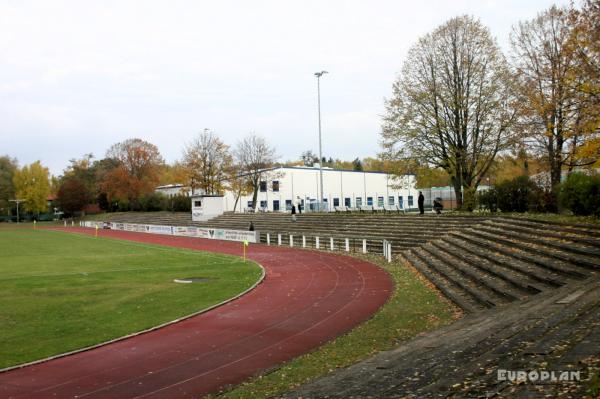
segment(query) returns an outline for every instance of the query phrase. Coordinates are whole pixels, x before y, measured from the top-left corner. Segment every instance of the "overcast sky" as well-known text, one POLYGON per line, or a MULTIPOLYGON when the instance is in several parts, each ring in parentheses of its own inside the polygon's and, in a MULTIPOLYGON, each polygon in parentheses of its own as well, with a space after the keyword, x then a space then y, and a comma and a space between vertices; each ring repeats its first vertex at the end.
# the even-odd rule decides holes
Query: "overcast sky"
POLYGON ((316 71, 330 71, 321 80, 323 155, 348 160, 376 155, 384 98, 389 96, 409 47, 421 36, 455 15, 470 14, 489 27, 503 50, 508 51, 508 36, 513 23, 531 18, 554 2, 545 0, 467 1, 396 0, 392 1, 125 1, 48 1, 0 0, 0 153, 17 157, 21 165, 40 159, 55 174, 61 174, 69 160, 90 152, 100 159, 111 144, 136 136, 156 144, 168 163, 180 158, 184 144, 205 128, 211 129, 231 146, 251 130, 267 138, 283 160, 297 159, 304 150, 318 151, 316 71))

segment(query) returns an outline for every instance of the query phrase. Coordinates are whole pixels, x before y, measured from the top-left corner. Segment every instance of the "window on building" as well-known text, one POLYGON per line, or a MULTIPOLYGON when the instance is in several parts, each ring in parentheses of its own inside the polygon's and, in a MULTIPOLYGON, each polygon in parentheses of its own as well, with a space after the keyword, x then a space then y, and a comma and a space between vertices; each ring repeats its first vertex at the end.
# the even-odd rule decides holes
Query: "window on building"
POLYGON ((344 203, 346 207, 351 207, 351 198, 347 197, 344 199, 344 203))
POLYGON ((401 209, 405 208, 404 207, 403 196, 398 196, 398 204, 401 209))
POLYGON ((390 206, 394 206, 395 204, 395 200, 394 196, 389 196, 388 199, 388 205, 390 206))
POLYGON ((356 198, 355 202, 357 207, 363 206, 362 205, 362 197, 356 197, 356 198))
POLYGON ((280 209, 280 201, 278 200, 273 200, 273 211, 279 211, 280 209))
POLYGON ((292 205, 292 200, 285 200, 285 204, 286 208, 287 211, 291 211, 292 205))
POLYGON ((372 206, 373 204, 373 197, 367 197, 367 204, 368 206, 372 206))
POLYGON ((267 182, 265 181, 260 181, 259 184, 259 188, 260 192, 266 192, 267 190, 267 182))
POLYGON ((268 205, 266 200, 261 200, 260 203, 260 207, 261 209, 265 209, 269 206, 268 205))
POLYGON ((194 203, 194 207, 201 207, 202 205, 201 200, 195 200, 194 203))
POLYGON ((272 191, 275 192, 279 192, 279 181, 276 180, 272 182, 272 191))
POLYGON ((377 201, 378 207, 383 207, 384 205, 384 198, 383 196, 379 196, 377 201))
POLYGON ((414 196, 410 195, 408 197, 408 206, 409 208, 413 206, 413 197, 414 196))
POLYGON ((339 198, 334 198, 333 201, 333 206, 335 207, 339 207, 340 205, 339 206, 340 201, 339 198))
POLYGON ((253 208, 253 200, 252 202, 251 200, 247 202, 247 207, 249 208, 253 208))

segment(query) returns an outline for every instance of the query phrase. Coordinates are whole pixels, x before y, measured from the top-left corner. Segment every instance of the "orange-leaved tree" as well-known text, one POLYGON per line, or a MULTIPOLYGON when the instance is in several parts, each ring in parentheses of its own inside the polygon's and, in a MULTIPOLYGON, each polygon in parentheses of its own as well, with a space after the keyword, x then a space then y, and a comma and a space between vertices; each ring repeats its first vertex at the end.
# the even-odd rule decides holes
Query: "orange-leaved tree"
POLYGON ((115 167, 105 173, 102 182, 102 188, 106 193, 109 201, 126 201, 130 203, 137 201, 140 197, 152 193, 159 182, 159 174, 164 161, 157 147, 153 144, 137 138, 133 138, 113 145, 109 149, 106 154, 106 158, 112 159, 117 163, 115 167))

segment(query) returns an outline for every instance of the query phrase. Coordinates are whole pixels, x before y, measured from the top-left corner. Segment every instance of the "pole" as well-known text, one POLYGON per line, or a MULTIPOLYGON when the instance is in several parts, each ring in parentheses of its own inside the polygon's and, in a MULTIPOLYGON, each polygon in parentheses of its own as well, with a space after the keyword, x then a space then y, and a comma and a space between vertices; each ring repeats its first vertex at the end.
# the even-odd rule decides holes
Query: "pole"
POLYGON ((321 119, 320 94, 320 77, 324 74, 329 72, 326 71, 316 72, 315 75, 317 77, 318 99, 318 117, 319 139, 319 164, 320 186, 320 198, 318 198, 319 204, 319 211, 323 210, 322 209, 322 203, 324 194, 323 189, 323 176, 322 165, 323 161, 322 152, 322 142, 321 119))
POLYGON ((9 202, 15 202, 17 206, 17 224, 21 223, 20 222, 20 219, 19 204, 26 201, 25 199, 16 199, 12 200, 9 200, 9 202))

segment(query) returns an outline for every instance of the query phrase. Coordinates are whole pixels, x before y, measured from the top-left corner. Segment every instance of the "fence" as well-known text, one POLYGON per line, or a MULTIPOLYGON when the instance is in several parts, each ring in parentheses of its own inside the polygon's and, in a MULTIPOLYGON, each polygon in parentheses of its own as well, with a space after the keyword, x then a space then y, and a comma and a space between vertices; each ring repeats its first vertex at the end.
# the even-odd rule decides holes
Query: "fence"
POLYGON ((273 245, 294 247, 346 252, 361 253, 371 253, 382 254, 390 263, 392 260, 392 244, 387 240, 379 238, 363 238, 347 237, 325 236, 311 235, 295 233, 283 233, 261 232, 259 236, 260 242, 269 245, 273 245))

